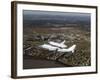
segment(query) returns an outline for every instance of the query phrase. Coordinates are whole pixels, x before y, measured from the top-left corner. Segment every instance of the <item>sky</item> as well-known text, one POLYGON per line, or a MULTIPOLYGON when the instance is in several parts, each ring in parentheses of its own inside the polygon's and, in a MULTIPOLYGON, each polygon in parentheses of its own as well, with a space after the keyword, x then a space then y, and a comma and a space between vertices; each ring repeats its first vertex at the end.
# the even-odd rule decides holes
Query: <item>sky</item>
POLYGON ((32 10, 23 10, 23 20, 25 25, 46 25, 47 23, 54 24, 81 24, 85 25, 90 24, 91 14, 89 13, 83 13, 69 12, 64 12, 50 11, 46 11, 32 10))
POLYGON ((25 15, 45 15, 58 16, 69 16, 67 15, 74 16, 84 16, 82 17, 86 16, 89 17, 91 15, 88 13, 81 13, 69 12, 63 12, 51 11, 45 11, 33 10, 24 10, 23 13, 25 15))

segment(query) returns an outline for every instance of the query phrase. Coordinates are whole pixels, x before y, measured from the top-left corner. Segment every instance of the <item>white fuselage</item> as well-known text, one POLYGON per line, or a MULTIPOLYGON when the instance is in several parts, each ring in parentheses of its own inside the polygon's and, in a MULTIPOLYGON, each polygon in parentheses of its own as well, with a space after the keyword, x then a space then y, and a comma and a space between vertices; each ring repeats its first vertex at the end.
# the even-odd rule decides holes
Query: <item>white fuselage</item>
POLYGON ((76 45, 74 45, 66 49, 60 49, 59 47, 58 52, 70 52, 74 53, 74 52, 76 45))
POLYGON ((47 43, 51 44, 50 45, 62 48, 66 48, 68 46, 64 44, 65 41, 61 43, 58 43, 56 42, 51 41, 47 43))
POLYGON ((72 45, 71 47, 67 48, 61 48, 53 46, 49 44, 44 44, 39 47, 41 47, 50 51, 56 51, 57 50, 59 52, 70 52, 74 53, 74 52, 76 45, 72 45))
POLYGON ((44 44, 39 47, 41 47, 45 49, 48 49, 50 51, 54 51, 58 49, 58 47, 52 46, 48 44, 44 44))

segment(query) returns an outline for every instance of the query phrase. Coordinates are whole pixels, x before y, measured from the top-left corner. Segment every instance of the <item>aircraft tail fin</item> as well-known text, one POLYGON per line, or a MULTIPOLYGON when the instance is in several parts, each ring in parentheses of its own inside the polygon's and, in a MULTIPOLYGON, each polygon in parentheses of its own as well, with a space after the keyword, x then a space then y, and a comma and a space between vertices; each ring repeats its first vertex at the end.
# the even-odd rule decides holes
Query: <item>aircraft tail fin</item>
POLYGON ((63 42, 60 43, 63 44, 65 43, 65 39, 63 42))
POLYGON ((76 46, 77 45, 73 45, 68 49, 71 50, 72 53, 74 53, 76 46))

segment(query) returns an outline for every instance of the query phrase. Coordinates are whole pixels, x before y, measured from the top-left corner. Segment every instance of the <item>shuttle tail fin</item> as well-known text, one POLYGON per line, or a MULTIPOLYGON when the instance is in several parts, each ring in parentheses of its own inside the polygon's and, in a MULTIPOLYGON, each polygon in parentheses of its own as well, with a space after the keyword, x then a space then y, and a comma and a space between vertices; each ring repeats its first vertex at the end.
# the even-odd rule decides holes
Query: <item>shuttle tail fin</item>
POLYGON ((63 42, 60 43, 63 44, 65 43, 65 39, 63 42))

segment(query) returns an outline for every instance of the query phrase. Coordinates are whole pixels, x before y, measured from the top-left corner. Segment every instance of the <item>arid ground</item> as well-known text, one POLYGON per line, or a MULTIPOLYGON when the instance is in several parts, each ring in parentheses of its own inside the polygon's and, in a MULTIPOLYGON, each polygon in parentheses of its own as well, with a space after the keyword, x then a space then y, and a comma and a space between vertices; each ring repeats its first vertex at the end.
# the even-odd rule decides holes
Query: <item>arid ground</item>
MULTIPOLYGON (((47 27, 49 28, 44 27, 40 28, 42 27, 36 27, 29 29, 31 28, 24 29, 24 33, 25 32, 23 36, 24 38, 23 37, 24 44, 23 42, 24 49, 23 47, 24 55, 25 55, 24 58, 24 63, 23 61, 24 65, 23 68, 28 69, 28 68, 32 68, 32 67, 33 66, 27 66, 27 64, 31 62, 32 63, 34 64, 34 68, 39 68, 52 67, 73 66, 71 67, 78 66, 90 66, 91 64, 91 59, 90 55, 91 57, 90 50, 90 31, 83 29, 79 26, 80 27, 75 27, 79 25, 73 25, 74 27, 70 26, 72 27, 64 27, 66 26, 62 27, 47 27), (61 53, 60 52, 54 53, 54 51, 49 51, 39 47, 39 45, 41 45, 45 43, 48 43, 48 41, 55 41, 59 43, 63 41, 63 40, 67 41, 64 43, 69 47, 73 45, 74 44, 76 44, 77 45, 74 53, 72 54, 71 52, 61 53), (30 60, 28 63, 28 59, 27 60, 25 56, 31 56, 30 60), (43 60, 44 66, 41 66, 41 63, 43 60), (37 67, 35 64, 37 63, 37 67), (54 63, 57 62, 59 63, 54 63), (33 60, 32 58, 33 56, 33 60), (40 63, 39 61, 40 59, 40 63), (55 64, 57 65, 54 65, 55 64)), ((32 65, 31 63, 30 65, 32 65)))

